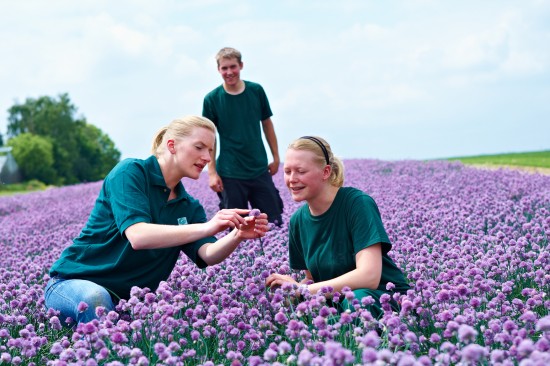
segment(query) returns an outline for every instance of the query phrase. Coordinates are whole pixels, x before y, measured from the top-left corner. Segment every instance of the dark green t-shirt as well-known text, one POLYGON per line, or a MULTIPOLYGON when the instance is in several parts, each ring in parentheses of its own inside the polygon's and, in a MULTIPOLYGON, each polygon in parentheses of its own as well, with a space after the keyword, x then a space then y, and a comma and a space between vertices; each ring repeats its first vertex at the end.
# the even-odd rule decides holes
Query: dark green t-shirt
POLYGON ((198 256, 198 250, 203 244, 216 241, 216 237, 207 237, 191 243, 170 248, 143 250, 134 250, 123 232, 130 226, 139 222, 172 225, 207 222, 205 211, 200 203, 186 192, 180 181, 176 187, 177 198, 167 202, 171 190, 166 185, 156 157, 152 156, 145 160, 135 159, 127 159, 119 163, 106 177, 101 190, 86 224, 78 237, 74 239, 73 244, 65 249, 50 270, 50 275, 69 279, 73 278, 89 280, 106 288, 121 298, 128 298, 132 286, 145 287, 155 290, 160 282, 167 279, 172 271, 181 250, 202 269, 207 264, 198 256))
POLYGON ((261 85, 244 80, 245 86, 244 91, 237 95, 228 94, 221 85, 206 95, 203 104, 203 116, 209 119, 216 125, 220 139, 220 148, 216 166, 218 174, 222 177, 240 179, 253 179, 266 172, 268 163, 266 151, 262 139, 260 122, 272 116, 272 112, 266 95, 261 85))
POLYGON ((332 204, 326 212, 318 216, 311 215, 307 204, 300 207, 291 217, 289 235, 289 260, 291 268, 301 270, 309 270, 315 282, 325 281, 339 276, 356 269, 355 255, 361 250, 377 243, 382 243, 382 275, 378 290, 386 291, 386 283, 391 282, 396 286, 394 291, 406 291, 409 287, 402 272, 388 255, 391 248, 391 244, 382 223, 380 213, 375 202, 370 196, 359 190, 351 187, 342 187, 338 191, 332 204))

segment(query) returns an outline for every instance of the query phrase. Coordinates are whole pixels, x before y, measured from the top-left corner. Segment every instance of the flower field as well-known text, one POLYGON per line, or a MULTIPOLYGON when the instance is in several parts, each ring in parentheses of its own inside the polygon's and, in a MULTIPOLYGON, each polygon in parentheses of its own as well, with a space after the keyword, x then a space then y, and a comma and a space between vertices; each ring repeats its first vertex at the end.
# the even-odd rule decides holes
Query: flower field
MULTIPOLYGON (((468 168, 457 162, 441 162, 346 160, 346 184, 362 189, 376 200, 393 247, 390 255, 405 274, 413 289, 399 299, 401 310, 399 314, 387 310, 381 319, 375 320, 360 302, 356 304, 354 312, 339 314, 326 305, 324 296, 307 296, 300 303, 289 300, 290 289, 266 290, 264 279, 275 270, 301 276, 288 268, 287 228, 273 228, 264 239, 244 242, 224 263, 201 270, 184 256, 180 258, 170 278, 156 290, 134 288, 130 299, 119 304, 116 312, 102 314, 102 320, 80 325, 74 329, 64 326, 55 313, 44 309, 43 290, 48 278, 48 269, 83 226, 99 191, 101 182, 71 186, 39 192, 0 198, 0 365, 273 365, 457 365, 550 365, 550 176, 506 170, 487 171, 468 168)), ((187 190, 203 203, 210 218, 217 208, 217 197, 207 186, 207 177, 203 175, 198 181, 184 180, 187 190)), ((274 178, 284 200, 286 221, 299 205, 291 200, 279 173, 274 178)))

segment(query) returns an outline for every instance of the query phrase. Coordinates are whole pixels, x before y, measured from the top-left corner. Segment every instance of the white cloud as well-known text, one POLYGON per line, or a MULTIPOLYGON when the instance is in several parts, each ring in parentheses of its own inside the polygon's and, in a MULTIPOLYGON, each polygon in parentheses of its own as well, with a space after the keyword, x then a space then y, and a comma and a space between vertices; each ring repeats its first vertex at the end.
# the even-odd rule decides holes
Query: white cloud
POLYGON ((117 45, 127 52, 133 56, 138 56, 144 53, 146 49, 151 42, 150 37, 140 32, 131 29, 123 25, 116 24, 110 27, 109 32, 113 37, 113 39, 117 45))
POLYGON ((452 41, 445 50, 443 66, 447 67, 460 69, 464 68, 475 69, 481 68, 483 69, 492 68, 490 69, 498 68, 506 59, 508 55, 508 38, 505 30, 492 30, 482 34, 470 34, 460 39, 452 41))
POLYGON ((391 32, 388 28, 375 24, 368 23, 364 24, 356 23, 350 28, 345 30, 340 36, 341 41, 346 43, 350 43, 356 45, 361 44, 364 42, 375 42, 388 40, 391 36, 391 32))

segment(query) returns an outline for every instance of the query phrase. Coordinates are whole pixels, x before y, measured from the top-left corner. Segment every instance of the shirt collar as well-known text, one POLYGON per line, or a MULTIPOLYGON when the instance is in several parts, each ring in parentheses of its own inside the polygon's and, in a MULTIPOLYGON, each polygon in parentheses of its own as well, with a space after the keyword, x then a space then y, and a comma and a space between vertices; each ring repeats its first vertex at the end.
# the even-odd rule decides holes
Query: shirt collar
MULTIPOLYGON (((160 187, 163 189, 168 188, 159 165, 158 160, 154 155, 152 155, 145 160, 145 166, 151 181, 152 185, 160 187)), ((174 201, 189 199, 190 195, 186 191, 181 181, 175 186, 175 189, 177 196, 174 201)))

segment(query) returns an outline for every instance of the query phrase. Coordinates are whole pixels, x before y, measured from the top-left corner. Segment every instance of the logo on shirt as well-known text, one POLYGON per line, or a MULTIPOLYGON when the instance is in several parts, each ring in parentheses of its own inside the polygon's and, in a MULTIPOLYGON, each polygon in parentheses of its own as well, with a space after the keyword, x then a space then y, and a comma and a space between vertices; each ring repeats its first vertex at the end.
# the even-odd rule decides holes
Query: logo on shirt
POLYGON ((178 225, 183 225, 188 224, 187 218, 185 217, 181 217, 177 219, 178 225))

